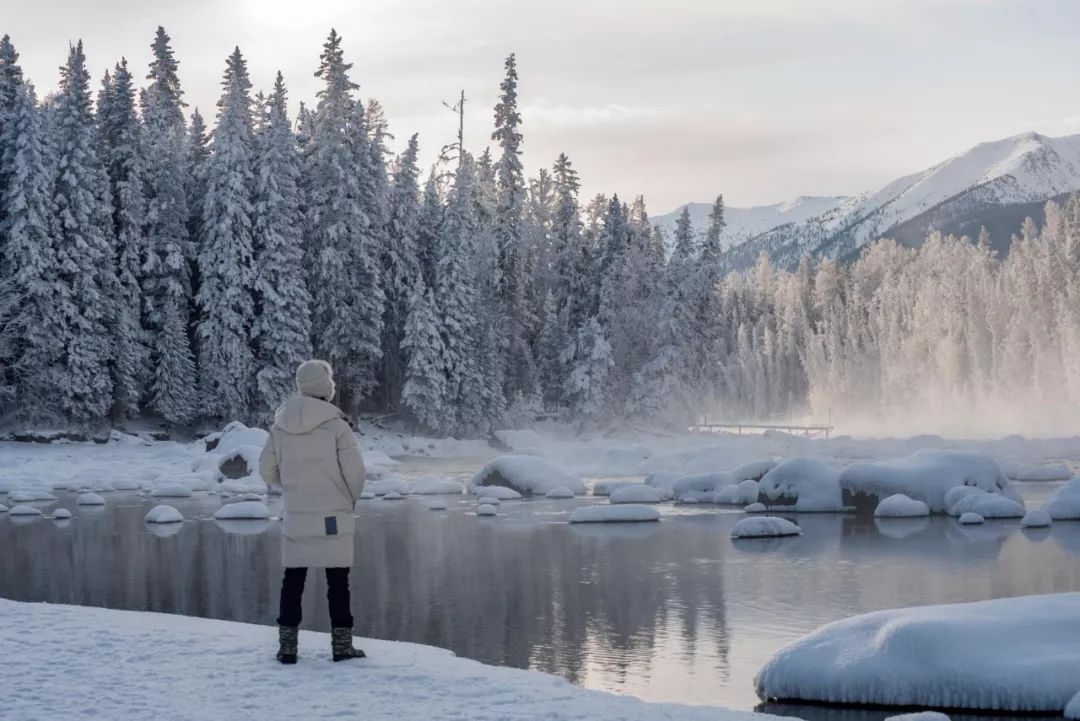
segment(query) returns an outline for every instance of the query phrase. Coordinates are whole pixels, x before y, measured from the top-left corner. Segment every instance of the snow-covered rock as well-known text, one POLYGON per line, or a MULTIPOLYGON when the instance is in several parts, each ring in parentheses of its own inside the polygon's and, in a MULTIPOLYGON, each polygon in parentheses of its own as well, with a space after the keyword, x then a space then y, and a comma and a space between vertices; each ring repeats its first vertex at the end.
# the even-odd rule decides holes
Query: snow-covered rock
POLYGON ((493 516, 497 515, 497 510, 495 506, 490 504, 482 504, 477 507, 476 512, 476 516, 493 516))
POLYGON ((681 501, 692 496, 697 500, 711 500, 716 491, 726 486, 735 484, 737 480, 732 474, 725 472, 713 472, 702 474, 685 476, 674 481, 671 486, 672 494, 676 501, 681 501))
POLYGON ((146 523, 175 523, 183 521, 183 515, 175 508, 168 505, 156 505, 146 515, 144 519, 146 523))
POLYGON ((903 494, 894 494, 881 501, 874 512, 875 517, 898 518, 917 517, 930 515, 929 509, 925 503, 911 498, 903 494))
POLYGON ((102 496, 96 493, 90 492, 79 495, 76 500, 77 505, 84 506, 98 506, 105 505, 106 501, 102 496))
POLYGON ((226 425, 224 429, 217 436, 217 443, 213 451, 218 454, 224 454, 242 447, 258 447, 261 451, 270 435, 265 429, 249 427, 237 420, 226 425))
POLYGON ((952 509, 959 501, 968 496, 977 494, 986 493, 982 489, 975 486, 961 485, 951 489, 945 494, 944 501, 944 507, 947 513, 951 513, 952 509))
POLYGON ((20 504, 11 508, 8 512, 10 516, 41 516, 43 512, 39 509, 25 504, 20 504))
POLYGON ((407 484, 407 490, 410 495, 461 495, 464 489, 461 482, 448 478, 431 476, 415 479, 407 484))
POLYGON ((574 498, 574 493, 570 489, 563 486, 559 486, 548 491, 545 495, 546 498, 551 499, 569 499, 574 498))
POLYGON ((1034 465, 1023 468, 1016 476, 1016 480, 1023 481, 1057 481, 1068 480, 1072 478, 1074 474, 1065 466, 1060 464, 1052 465, 1034 465))
POLYGON ((447 509, 447 502, 441 499, 437 499, 428 502, 427 509, 433 511, 439 511, 447 509))
POLYGON ((502 500, 517 500, 522 498, 522 494, 511 488, 500 486, 484 486, 473 488, 472 491, 475 495, 502 500))
POLYGON ((57 496, 39 489, 23 489, 19 490, 11 491, 8 495, 9 502, 16 503, 46 502, 53 502, 58 500, 57 496))
POLYGON ((620 487, 610 494, 609 499, 610 504, 659 503, 666 500, 666 493, 661 489, 644 484, 634 484, 620 487))
POLYGON ((1069 481, 1050 496, 1043 505, 1043 509, 1049 513, 1052 519, 1056 521, 1071 520, 1080 520, 1080 476, 1069 481))
POLYGON ((362 451, 362 455, 365 465, 374 465, 381 466, 385 468, 390 468, 396 466, 401 465, 400 461, 395 460, 385 453, 381 451, 372 449, 362 451))
POLYGON ((1025 515, 1025 508, 1023 504, 1008 498, 992 493, 981 492, 964 496, 949 509, 949 515, 960 516, 969 512, 980 515, 985 519, 1020 518, 1025 515))
POLYGON ((68 509, 64 508, 58 508, 53 512, 52 516, 54 520, 68 520, 72 518, 72 513, 68 509))
POLYGON ((909 713, 899 714, 891 716, 887 716, 884 721, 950 721, 950 717, 946 714, 934 711, 920 711, 909 713))
POLYGON ((501 486, 510 488, 524 495, 542 495, 554 488, 562 486, 570 489, 576 495, 584 495, 586 491, 584 483, 580 478, 570 475, 540 458, 522 455, 504 455, 491 460, 474 476, 469 486, 474 493, 486 486, 501 486))
POLYGON ((982 454, 966 451, 925 449, 895 460, 871 463, 859 463, 848 467, 839 475, 845 503, 860 511, 875 508, 880 499, 899 493, 924 502, 934 514, 949 511, 945 501, 946 493, 958 486, 972 486, 1016 500, 1018 497, 994 460, 982 454))
POLYGON ((360 495, 360 499, 366 500, 375 499, 377 495, 373 491, 369 490, 363 490, 360 495))
POLYGON ((116 479, 112 481, 113 490, 118 491, 128 491, 139 490, 140 484, 136 481, 129 479, 116 479))
POLYGON ((963 525, 978 525, 984 523, 984 518, 979 514, 972 512, 966 512, 959 516, 958 522, 963 525))
POLYGON ((498 506, 501 502, 498 498, 489 496, 479 496, 476 502, 480 505, 485 505, 498 506))
POLYGON ((594 484, 592 495, 597 496, 610 496, 610 494, 619 488, 630 485, 638 485, 639 481, 625 480, 615 480, 599 481, 594 484))
POLYGON ((155 487, 150 494, 153 497, 168 498, 180 498, 191 497, 193 494, 191 488, 186 485, 179 483, 165 483, 155 487))
POLYGON ((403 495, 408 493, 410 485, 407 481, 395 478, 386 478, 382 479, 369 481, 365 484, 365 491, 371 492, 376 496, 384 496, 390 493, 397 493, 403 495))
POLYGON ((1065 718, 1072 720, 1080 719, 1080 691, 1078 691, 1076 695, 1072 697, 1065 707, 1063 714, 1065 718))
POLYGON ((219 508, 214 514, 214 519, 225 520, 261 520, 270 518, 270 511, 266 504, 261 501, 255 501, 249 500, 226 504, 219 508))
POLYGON ((764 503, 756 502, 748 505, 743 509, 745 513, 752 514, 764 513, 768 511, 767 505, 766 507, 764 503))
POLYGON ((0 503, 0 513, 7 513, 9 510, 8 506, 4 505, 5 504, 0 503))
POLYGON ((1027 512, 1023 517, 1020 524, 1022 528, 1044 528, 1052 525, 1052 517, 1048 512, 1042 509, 1035 509, 1027 512))
POLYGON ((799 526, 783 518, 768 516, 756 516, 738 521, 732 529, 730 536, 734 539, 759 538, 770 538, 800 535, 801 531, 799 526))
POLYGON ((743 505, 752 504, 756 502, 759 496, 759 483, 751 479, 747 479, 733 485, 727 486, 718 490, 714 495, 713 501, 718 504, 731 505, 743 505))
POLYGON ((744 481, 748 480, 759 481, 778 464, 778 460, 764 459, 742 464, 732 469, 728 472, 738 481, 744 481))
POLYGON ((654 507, 643 505, 622 504, 618 505, 603 505, 583 506, 576 509, 570 514, 569 523, 587 523, 650 522, 659 521, 660 517, 659 511, 654 507))
POLYGON ((1080 592, 882 611, 848 618, 825 626, 782 649, 763 666, 754 681, 760 698, 871 705, 961 708, 1003 712, 1061 712, 1080 686, 1080 592))
POLYGON ((385 501, 395 501, 404 499, 406 497, 404 495, 396 491, 392 491, 385 494, 380 498, 385 501))
POLYGON ((762 478, 758 485, 760 494, 768 498, 772 505, 790 506, 793 510, 803 512, 830 512, 844 510, 839 482, 839 471, 817 460, 810 458, 797 457, 780 462, 762 478))

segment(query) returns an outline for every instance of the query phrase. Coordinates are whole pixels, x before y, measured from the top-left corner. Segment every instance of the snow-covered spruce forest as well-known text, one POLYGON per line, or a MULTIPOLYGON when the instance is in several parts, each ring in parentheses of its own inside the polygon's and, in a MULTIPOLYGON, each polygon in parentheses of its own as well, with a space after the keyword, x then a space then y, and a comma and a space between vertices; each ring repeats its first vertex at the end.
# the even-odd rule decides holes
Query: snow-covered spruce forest
POLYGON ((302 358, 324 357, 337 368, 341 403, 347 410, 398 413, 429 432, 480 436, 497 426, 523 425, 544 410, 587 428, 613 422, 684 423, 702 415, 740 419, 939 413, 987 416, 1006 409, 1031 409, 1042 418, 1065 420, 1080 399, 1080 201, 1047 208, 1045 227, 1025 224, 1006 259, 995 257, 985 239, 930 236, 918 251, 878 240, 851 263, 806 258, 793 273, 777 271, 764 256, 748 274, 723 273, 723 199, 718 197, 707 227, 692 228, 685 212, 670 240, 650 223, 643 198, 579 197, 579 178, 565 154, 530 180, 524 174, 515 58, 507 58, 489 149, 450 148, 430 171, 418 167, 418 137, 393 158, 389 125, 377 100, 363 100, 334 31, 324 44, 316 73, 324 84, 315 102, 288 116, 285 79, 255 95, 239 48, 226 61, 213 130, 198 109, 187 108, 169 36, 159 27, 143 88, 124 60, 104 76, 94 98, 81 43, 70 48, 57 93, 38 99, 8 36, 0 47, 0 413, 19 423, 119 424, 141 414, 178 425, 229 419, 262 422, 292 389, 292 370, 302 358))

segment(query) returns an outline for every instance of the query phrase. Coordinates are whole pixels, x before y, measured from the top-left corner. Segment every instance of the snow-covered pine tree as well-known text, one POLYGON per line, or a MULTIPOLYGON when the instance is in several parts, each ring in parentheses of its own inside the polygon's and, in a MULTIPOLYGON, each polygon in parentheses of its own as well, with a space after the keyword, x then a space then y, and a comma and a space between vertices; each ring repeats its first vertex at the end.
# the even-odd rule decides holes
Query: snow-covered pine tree
POLYGON ((142 131, 137 114, 133 81, 125 59, 116 65, 111 77, 107 74, 98 105, 99 147, 108 177, 108 191, 116 267, 115 314, 110 320, 115 350, 112 372, 114 393, 113 416, 118 419, 137 416, 147 383, 146 370, 150 356, 149 339, 142 322, 142 266, 147 244, 145 229, 146 215, 145 166, 142 131))
POLYGON ((386 291, 386 307, 384 319, 382 392, 387 410, 395 409, 400 399, 408 361, 403 352, 401 345, 416 283, 421 276, 417 248, 420 208, 417 159, 418 141, 415 133, 410 139, 405 151, 397 160, 389 198, 389 217, 386 229, 386 245, 383 257, 383 280, 386 291))
POLYGON ((410 301, 401 347, 408 359, 401 399, 402 406, 424 427, 436 432, 441 432, 451 427, 453 420, 453 410, 444 405, 447 395, 447 381, 444 352, 431 290, 424 287, 418 277, 410 301))
POLYGON ((60 89, 54 107, 55 119, 57 171, 53 195, 53 211, 56 215, 58 275, 56 279, 57 293, 63 322, 59 332, 65 347, 58 387, 63 412, 67 418, 80 422, 95 422, 104 419, 112 403, 113 384, 109 373, 115 350, 108 323, 116 316, 114 259, 111 238, 111 215, 107 200, 108 179, 97 153, 88 75, 81 41, 70 49, 67 63, 61 69, 60 89))
POLYGON ((198 264, 201 284, 197 296, 200 313, 197 332, 200 388, 203 408, 208 416, 221 419, 250 418, 255 367, 250 338, 254 317, 253 291, 255 279, 252 224, 254 190, 251 86, 245 61, 236 47, 227 60, 211 154, 207 167, 207 181, 198 264))
POLYGON ((12 407, 20 416, 32 422, 60 420, 62 413, 57 385, 62 379, 60 370, 65 348, 63 290, 59 282, 60 270, 56 244, 55 217, 52 210, 55 163, 45 129, 44 112, 38 107, 32 86, 21 82, 7 118, 6 130, 9 141, 6 167, 9 185, 4 197, 5 214, 0 231, 6 239, 0 259, 5 275, 2 294, 6 299, 0 319, 0 357, 10 374, 4 382, 10 384, 12 407))
POLYGON ((606 338, 602 325, 596 317, 590 317, 579 330, 566 349, 564 361, 571 371, 565 380, 565 394, 570 406, 570 418, 578 424, 580 428, 584 428, 604 418, 609 411, 608 387, 609 377, 615 365, 612 355, 612 349, 606 338))
POLYGON ((500 85, 501 95, 494 112, 495 128, 491 138, 498 143, 501 153, 496 169, 497 195, 493 232, 498 251, 497 280, 498 300, 502 315, 502 346, 506 359, 505 393, 508 398, 520 393, 529 396, 535 392, 536 373, 531 342, 536 323, 536 315, 532 296, 532 278, 528 276, 523 244, 523 222, 525 198, 525 182, 520 155, 523 136, 520 130, 521 118, 517 104, 517 73, 515 56, 511 54, 505 61, 506 76, 500 85))
POLYGON ((195 364, 190 334, 190 321, 194 302, 191 274, 195 253, 188 225, 190 221, 187 195, 186 148, 182 92, 177 74, 178 67, 166 32, 159 26, 152 45, 153 57, 147 78, 150 82, 140 97, 144 128, 147 205, 147 250, 142 271, 143 297, 143 324, 150 336, 151 353, 150 410, 172 424, 190 423, 197 413, 195 364))
POLYGON ((439 195, 438 180, 434 167, 429 174, 424 187, 419 213, 416 240, 418 266, 425 283, 432 288, 436 282, 436 268, 445 210, 439 195))
POLYGON ((286 92, 283 77, 279 71, 267 107, 267 117, 257 143, 253 234, 256 239, 255 266, 255 292, 257 315, 252 330, 256 363, 256 414, 262 418, 269 417, 280 403, 292 392, 295 367, 311 356, 310 331, 310 299, 302 270, 302 221, 297 180, 299 173, 299 155, 287 115, 286 92))
POLYGON ((210 136, 204 119, 198 109, 194 108, 192 112, 187 135, 186 166, 186 195, 189 209, 188 232, 190 238, 197 239, 201 236, 202 207, 205 200, 207 163, 211 154, 210 145, 210 136))
POLYGON ((15 352, 15 330, 9 323, 15 316, 18 304, 10 279, 13 269, 4 262, 5 248, 9 240, 5 219, 7 199, 12 193, 8 190, 14 168, 16 114, 20 106, 24 83, 17 53, 7 34, 0 37, 0 307, 0 383, 0 409, 5 408, 5 400, 9 400, 14 392, 14 379, 11 360, 15 352))

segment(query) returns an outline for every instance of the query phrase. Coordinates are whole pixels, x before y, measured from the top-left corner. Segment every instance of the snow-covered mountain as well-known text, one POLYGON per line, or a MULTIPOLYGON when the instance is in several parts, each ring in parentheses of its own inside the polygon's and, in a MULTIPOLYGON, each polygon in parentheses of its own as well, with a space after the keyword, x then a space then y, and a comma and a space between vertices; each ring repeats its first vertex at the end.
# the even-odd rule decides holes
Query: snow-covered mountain
POLYGON ((1024 214, 1035 213, 1043 201, 1080 189, 1080 135, 1052 138, 1032 132, 981 144, 923 171, 900 178, 877 190, 841 200, 812 217, 797 220, 793 218, 758 233, 729 251, 729 264, 736 268, 749 267, 763 251, 784 267, 791 267, 805 254, 832 257, 846 257, 876 238, 893 237, 910 244, 918 244, 929 230, 964 233, 977 232, 980 225, 987 225, 999 246, 1008 241, 1009 233, 1017 232, 1024 214))
MULTIPOLYGON (((745 207, 725 207, 726 228, 721 237, 725 247, 735 246, 779 226, 802 223, 836 208, 849 199, 843 196, 801 196, 790 201, 769 205, 745 207)), ((684 208, 689 208, 691 223, 696 233, 702 234, 708 226, 712 202, 690 202, 669 213, 654 217, 653 222, 661 227, 669 243, 673 240, 677 220, 684 208)))

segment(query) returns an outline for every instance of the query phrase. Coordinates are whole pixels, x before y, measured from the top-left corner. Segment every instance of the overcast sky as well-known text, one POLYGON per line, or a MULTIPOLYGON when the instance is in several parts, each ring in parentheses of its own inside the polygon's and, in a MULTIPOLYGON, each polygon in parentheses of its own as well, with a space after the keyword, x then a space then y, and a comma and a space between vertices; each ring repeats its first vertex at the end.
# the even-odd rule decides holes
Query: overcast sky
POLYGON ((800 195, 854 194, 930 165, 975 143, 1035 129, 1050 135, 1080 133, 1080 41, 1080 3, 1073 0, 799 0, 363 0, 0 0, 0 33, 11 34, 26 72, 42 93, 54 88, 69 42, 83 39, 96 88, 102 72, 125 55, 139 77, 144 76, 155 26, 163 24, 173 41, 188 102, 212 117, 225 58, 235 44, 244 52, 256 88, 268 89, 278 68, 285 74, 292 102, 311 101, 319 84, 313 73, 327 31, 336 26, 362 94, 383 102, 399 147, 416 131, 429 160, 455 134, 456 120, 440 103, 467 94, 466 143, 475 152, 487 145, 505 55, 518 53, 526 164, 530 174, 566 151, 581 172, 585 193, 644 194, 653 215, 723 192, 730 206, 779 202, 800 195))

